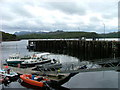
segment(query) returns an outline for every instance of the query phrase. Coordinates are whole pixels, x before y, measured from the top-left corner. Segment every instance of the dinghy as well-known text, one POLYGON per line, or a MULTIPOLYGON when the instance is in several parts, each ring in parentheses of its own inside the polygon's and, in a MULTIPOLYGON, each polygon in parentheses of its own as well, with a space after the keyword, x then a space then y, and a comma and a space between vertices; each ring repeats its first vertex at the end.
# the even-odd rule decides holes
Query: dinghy
POLYGON ((0 69, 0 76, 9 77, 13 77, 19 75, 17 73, 12 70, 8 69, 4 70, 5 69, 0 69))
POLYGON ((50 80, 43 77, 35 77, 34 80, 31 74, 22 74, 24 75, 20 75, 20 77, 23 81, 24 82, 31 85, 40 87, 44 87, 45 86, 45 82, 50 80))

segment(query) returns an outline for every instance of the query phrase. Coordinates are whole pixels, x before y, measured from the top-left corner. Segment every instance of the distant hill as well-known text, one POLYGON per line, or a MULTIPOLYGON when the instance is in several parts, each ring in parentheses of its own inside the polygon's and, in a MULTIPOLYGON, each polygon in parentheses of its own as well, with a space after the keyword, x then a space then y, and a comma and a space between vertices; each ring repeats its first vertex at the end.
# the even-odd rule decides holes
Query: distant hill
POLYGON ((16 35, 7 33, 0 31, 1 34, 2 32, 2 41, 14 41, 18 40, 16 35))
POLYGON ((38 34, 35 33, 31 34, 19 35, 18 38, 21 39, 60 39, 73 38, 83 38, 81 37, 91 38, 98 37, 98 34, 94 32, 68 32, 58 31, 54 31, 56 32, 42 33, 36 33, 38 34))
POLYGON ((83 37, 90 38, 105 38, 103 37, 108 38, 116 38, 120 37, 120 33, 119 35, 118 32, 107 33, 105 34, 100 34, 93 32, 82 32, 84 31, 80 32, 71 32, 59 31, 60 30, 52 32, 46 33, 32 33, 21 35, 18 36, 19 39, 60 39, 75 38, 79 38, 79 39, 83 37))
POLYGON ((18 32, 13 33, 18 36, 21 35, 33 34, 37 34, 46 33, 48 32, 43 31, 42 33, 41 31, 37 32, 25 31, 22 31, 18 32))

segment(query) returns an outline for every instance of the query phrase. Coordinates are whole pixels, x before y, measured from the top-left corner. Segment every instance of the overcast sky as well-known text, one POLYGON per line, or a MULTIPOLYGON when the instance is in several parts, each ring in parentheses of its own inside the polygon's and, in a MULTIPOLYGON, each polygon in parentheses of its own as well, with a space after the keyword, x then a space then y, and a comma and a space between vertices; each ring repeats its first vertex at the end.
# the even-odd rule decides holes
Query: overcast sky
POLYGON ((113 32, 118 30, 118 1, 120 0, 0 0, 0 24, 1 30, 6 32, 13 33, 17 31, 54 31, 58 30, 71 31, 89 31, 89 32, 93 31, 99 33, 103 33, 104 31, 104 24, 105 26, 105 32, 113 32))

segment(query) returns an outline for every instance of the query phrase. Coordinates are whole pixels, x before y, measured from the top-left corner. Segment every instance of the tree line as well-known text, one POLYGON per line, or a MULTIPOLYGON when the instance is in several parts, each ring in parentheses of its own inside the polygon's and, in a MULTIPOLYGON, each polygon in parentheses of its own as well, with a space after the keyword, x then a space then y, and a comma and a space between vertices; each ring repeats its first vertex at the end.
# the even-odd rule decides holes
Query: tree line
POLYGON ((14 41, 18 40, 17 36, 16 35, 7 33, 0 31, 0 34, 2 38, 2 41, 14 41))
POLYGON ((79 39, 83 37, 88 38, 116 38, 120 37, 120 34, 119 36, 118 32, 109 33, 105 34, 100 34, 93 32, 51 32, 49 33, 44 33, 40 34, 32 33, 34 34, 21 35, 17 37, 20 39, 64 39, 75 38, 79 38, 79 39))

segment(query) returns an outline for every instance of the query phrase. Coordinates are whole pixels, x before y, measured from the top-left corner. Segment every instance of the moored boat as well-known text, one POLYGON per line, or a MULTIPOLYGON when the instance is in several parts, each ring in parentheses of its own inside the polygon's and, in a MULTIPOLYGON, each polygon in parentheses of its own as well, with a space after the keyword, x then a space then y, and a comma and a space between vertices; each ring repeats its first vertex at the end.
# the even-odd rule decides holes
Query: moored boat
POLYGON ((35 66, 37 67, 33 70, 41 71, 45 71, 43 70, 47 71, 52 70, 52 71, 57 70, 61 68, 62 68, 62 64, 58 61, 53 59, 54 60, 50 60, 52 61, 44 64, 38 65, 35 66))
POLYGON ((23 59, 22 61, 19 55, 20 54, 12 54, 14 55, 10 55, 8 59, 6 60, 7 64, 17 64, 23 62, 23 59))
POLYGON ((13 77, 19 75, 17 73, 12 70, 8 69, 4 70, 5 69, 0 69, 0 76, 9 77, 13 77))
POLYGON ((51 62, 51 59, 50 59, 44 56, 51 54, 49 53, 41 53, 39 54, 33 54, 32 58, 29 59, 24 61, 24 62, 21 63, 21 66, 28 67, 34 67, 35 65, 42 64, 46 63, 51 62))
POLYGON ((31 85, 40 87, 44 87, 46 85, 43 83, 50 80, 43 77, 34 77, 37 79, 33 79, 31 74, 27 75, 29 74, 22 74, 24 75, 20 75, 20 77, 23 81, 24 82, 31 85), (41 80, 40 81, 40 79, 41 79, 41 80))
POLYGON ((27 55, 28 56, 20 57, 20 54, 16 54, 18 53, 10 55, 8 59, 6 61, 7 64, 10 65, 14 65, 21 64, 23 62, 25 62, 23 61, 31 58, 31 57, 27 55))
POLYGON ((63 86, 60 86, 67 82, 72 78, 70 77, 76 76, 74 75, 78 74, 78 72, 74 73, 71 73, 67 76, 64 78, 60 80, 52 80, 45 78, 42 76, 38 76, 34 77, 34 80, 33 77, 35 75, 27 74, 20 75, 20 77, 24 83, 25 81, 25 83, 30 85, 33 86, 42 87, 44 90, 65 90, 63 89, 67 90, 64 88, 61 87, 63 86), (45 89, 44 88, 45 86, 45 89))
POLYGON ((47 63, 53 61, 47 57, 45 57, 51 53, 35 53, 29 56, 28 55, 23 57, 19 57, 21 56, 18 54, 14 54, 9 56, 9 57, 6 61, 8 65, 13 66, 18 66, 19 64, 19 66, 24 68, 27 67, 34 67, 36 65, 47 63))

